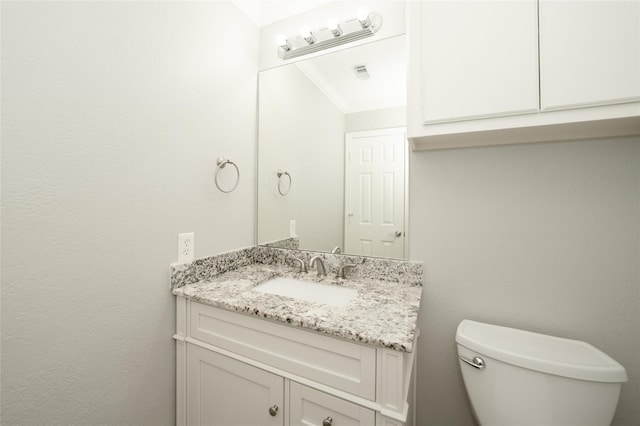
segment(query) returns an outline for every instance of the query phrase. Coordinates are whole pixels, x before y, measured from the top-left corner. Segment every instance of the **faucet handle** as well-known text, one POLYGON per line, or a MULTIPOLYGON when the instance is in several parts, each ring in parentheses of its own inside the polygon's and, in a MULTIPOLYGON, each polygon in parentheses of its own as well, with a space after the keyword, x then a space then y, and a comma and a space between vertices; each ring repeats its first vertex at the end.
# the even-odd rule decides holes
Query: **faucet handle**
POLYGON ((354 268, 358 265, 354 264, 343 264, 339 269, 338 274, 338 278, 346 278, 345 275, 345 270, 349 268, 354 268))
POLYGON ((293 261, 298 262, 299 262, 299 268, 298 272, 302 272, 307 273, 308 271, 307 267, 305 263, 302 259, 298 258, 293 258, 293 261))

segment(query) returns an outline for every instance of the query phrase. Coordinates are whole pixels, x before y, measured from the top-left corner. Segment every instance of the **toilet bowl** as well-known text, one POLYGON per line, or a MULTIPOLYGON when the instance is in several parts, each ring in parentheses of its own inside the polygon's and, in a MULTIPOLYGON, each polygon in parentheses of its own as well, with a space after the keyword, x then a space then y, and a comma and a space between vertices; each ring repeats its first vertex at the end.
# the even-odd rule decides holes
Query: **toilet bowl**
POLYGON ((476 420, 484 426, 601 426, 610 424, 616 409, 622 383, 627 381, 627 375, 623 366, 593 346, 583 342, 467 320, 463 320, 458 326, 456 336, 460 368, 476 420))

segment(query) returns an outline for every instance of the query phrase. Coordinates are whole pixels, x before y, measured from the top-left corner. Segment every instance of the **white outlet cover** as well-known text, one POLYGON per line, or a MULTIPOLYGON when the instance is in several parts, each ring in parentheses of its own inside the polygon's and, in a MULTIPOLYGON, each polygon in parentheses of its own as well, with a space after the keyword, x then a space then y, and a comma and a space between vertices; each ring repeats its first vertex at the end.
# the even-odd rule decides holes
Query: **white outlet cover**
POLYGON ((194 260, 195 245, 194 234, 192 231, 191 233, 182 233, 178 234, 178 263, 188 263, 194 260))

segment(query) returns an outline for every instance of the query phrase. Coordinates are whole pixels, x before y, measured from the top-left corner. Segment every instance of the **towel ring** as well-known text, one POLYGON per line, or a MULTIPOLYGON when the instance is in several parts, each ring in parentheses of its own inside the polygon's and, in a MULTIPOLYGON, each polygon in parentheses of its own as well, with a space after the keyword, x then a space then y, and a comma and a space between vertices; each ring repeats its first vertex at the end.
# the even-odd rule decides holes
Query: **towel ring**
POLYGON ((217 162, 217 167, 215 173, 214 179, 216 187, 223 193, 229 193, 235 190, 239 184, 240 176, 240 172, 238 167, 233 161, 226 159, 222 157, 218 157, 217 162), (224 168, 227 164, 231 164, 235 168, 237 175, 236 181, 232 188, 228 190, 225 190, 221 188, 218 182, 218 174, 220 170, 224 168))
POLYGON ((284 171, 278 170, 277 174, 278 178, 278 191, 282 196, 286 196, 289 192, 291 188, 292 181, 291 176, 288 172, 284 171), (283 176, 287 176, 288 178, 289 183, 285 193, 281 187, 283 179, 282 178, 283 176))

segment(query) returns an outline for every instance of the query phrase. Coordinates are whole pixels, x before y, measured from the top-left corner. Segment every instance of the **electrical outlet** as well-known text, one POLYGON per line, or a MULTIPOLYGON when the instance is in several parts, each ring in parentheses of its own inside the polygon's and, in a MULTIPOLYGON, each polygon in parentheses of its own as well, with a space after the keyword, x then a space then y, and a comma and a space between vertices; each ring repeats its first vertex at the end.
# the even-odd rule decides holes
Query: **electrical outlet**
POLYGON ((178 263, 188 263, 193 261, 195 248, 194 233, 193 232, 189 233, 184 233, 178 234, 178 263))

